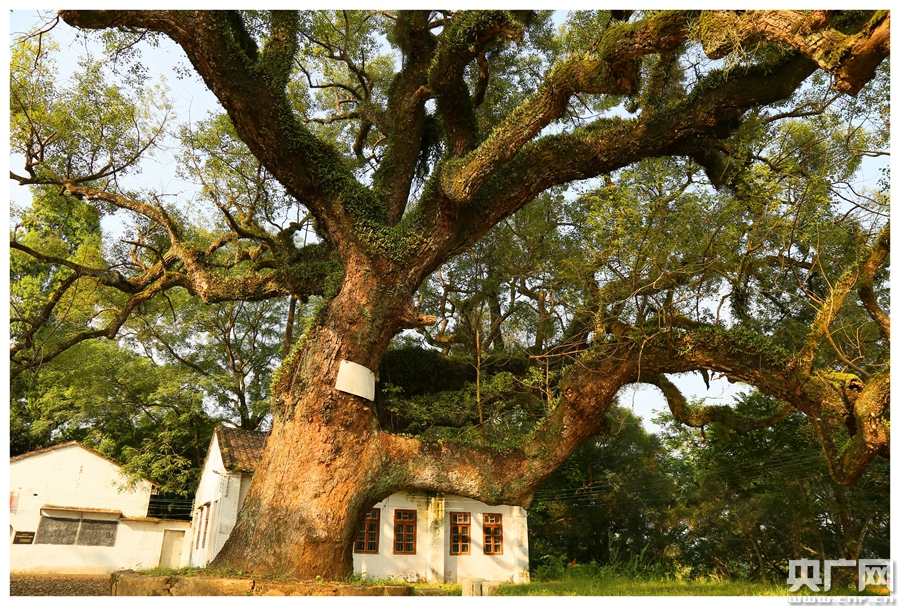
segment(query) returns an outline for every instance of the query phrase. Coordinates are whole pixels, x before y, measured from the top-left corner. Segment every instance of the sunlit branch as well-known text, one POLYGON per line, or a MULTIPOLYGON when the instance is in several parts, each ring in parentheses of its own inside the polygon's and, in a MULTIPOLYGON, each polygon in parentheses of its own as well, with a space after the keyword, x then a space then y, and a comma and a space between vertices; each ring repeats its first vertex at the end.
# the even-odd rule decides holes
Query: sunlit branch
POLYGON ((741 416, 728 406, 717 406, 689 405, 678 387, 664 375, 658 374, 642 377, 641 381, 657 386, 662 392, 673 415, 681 422, 688 426, 701 428, 711 423, 719 423, 742 434, 779 423, 795 408, 791 404, 784 403, 779 410, 764 418, 750 418, 741 416))
POLYGON ((860 298, 866 310, 879 327, 886 339, 890 342, 890 317, 880 307, 875 296, 873 286, 874 276, 889 254, 890 240, 890 223, 888 222, 880 231, 875 245, 860 275, 858 288, 860 298))

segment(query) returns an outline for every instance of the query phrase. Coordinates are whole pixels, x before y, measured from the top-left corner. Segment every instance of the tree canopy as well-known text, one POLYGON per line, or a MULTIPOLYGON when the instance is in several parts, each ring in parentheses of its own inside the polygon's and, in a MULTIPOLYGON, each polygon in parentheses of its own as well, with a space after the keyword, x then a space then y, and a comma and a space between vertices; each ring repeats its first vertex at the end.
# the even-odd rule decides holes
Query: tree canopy
POLYGON ((23 381, 94 339, 141 333, 162 358, 192 368, 209 381, 258 379, 276 349, 270 301, 308 303, 309 311, 268 387, 217 388, 251 427, 270 404, 274 431, 238 523, 218 561, 237 567, 270 570, 288 563, 302 577, 347 572, 354 529, 372 504, 401 488, 452 492, 493 503, 528 504, 534 491, 583 441, 608 429, 606 413, 623 385, 648 382, 663 393, 675 418, 693 428, 718 424, 743 434, 785 420, 796 408, 812 426, 835 482, 855 484, 876 456, 889 456, 888 177, 860 188, 858 177, 864 158, 887 154, 889 118, 889 11, 572 11, 556 28, 550 11, 61 11, 58 18, 87 31, 99 30, 107 55, 86 61, 73 79, 61 83, 52 69, 53 46, 36 33, 15 45, 11 67, 11 147, 26 163, 10 177, 54 211, 45 225, 26 212, 10 238, 19 285, 13 295, 12 380, 23 381), (151 84, 135 50, 160 36, 174 40, 225 111, 196 124, 174 129, 166 95, 151 84), (768 393, 779 404, 763 411, 690 404, 670 377, 686 372, 719 373, 768 393), (180 171, 198 186, 190 200, 130 186, 126 178, 169 137, 176 145, 180 171), (269 352, 213 359, 191 345, 180 319, 166 320, 165 308, 180 298, 179 313, 203 323, 210 339, 232 354, 239 333, 221 328, 239 319, 269 352), (378 372, 379 395, 374 403, 333 388, 341 359, 378 372), (112 214, 128 222, 117 242, 100 239, 96 225, 112 214), (442 351, 405 356, 388 351, 397 337, 442 351), (197 302, 222 306, 201 318, 197 302))

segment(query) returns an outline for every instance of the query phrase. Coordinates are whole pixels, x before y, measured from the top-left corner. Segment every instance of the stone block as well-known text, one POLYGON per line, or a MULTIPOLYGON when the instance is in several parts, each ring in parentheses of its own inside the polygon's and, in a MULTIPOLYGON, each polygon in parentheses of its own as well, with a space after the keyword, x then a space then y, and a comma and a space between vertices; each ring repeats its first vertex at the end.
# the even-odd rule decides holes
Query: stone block
POLYGON ((335 595, 335 587, 331 585, 312 583, 284 582, 267 581, 257 581, 254 586, 253 593, 254 596, 331 596, 335 595))
POLYGON ((169 589, 171 585, 171 581, 170 577, 164 576, 153 576, 138 574, 131 571, 115 572, 111 576, 111 588, 110 595, 117 596, 167 596, 171 595, 169 589))
POLYGON ((413 587, 402 585, 389 585, 381 587, 382 591, 379 595, 386 596, 409 596, 413 595, 413 587))
POLYGON ((446 596, 448 591, 438 588, 414 588, 414 592, 413 595, 418 596, 446 596))
POLYGON ((485 579, 477 578, 461 578, 459 579, 462 589, 462 596, 482 596, 482 584, 485 579))
POLYGON ((372 596, 403 596, 412 595, 412 588, 408 586, 398 585, 385 586, 371 585, 338 585, 336 595, 341 596, 369 597, 372 596))
POLYGON ((500 582, 488 582, 486 581, 482 583, 481 589, 482 587, 481 596, 495 596, 499 595, 500 582))
POLYGON ((380 595, 377 591, 375 587, 371 586, 357 585, 342 585, 337 587, 336 594, 338 596, 366 597, 380 595))
POLYGON ((250 595, 254 585, 253 580, 206 577, 178 577, 173 584, 171 590, 171 595, 176 596, 245 596, 250 595))

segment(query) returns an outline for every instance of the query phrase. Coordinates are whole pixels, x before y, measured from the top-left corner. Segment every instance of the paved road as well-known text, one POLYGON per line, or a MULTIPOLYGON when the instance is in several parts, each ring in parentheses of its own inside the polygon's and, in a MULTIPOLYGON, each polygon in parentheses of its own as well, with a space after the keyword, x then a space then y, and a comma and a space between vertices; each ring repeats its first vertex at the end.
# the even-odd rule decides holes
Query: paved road
POLYGON ((110 575, 30 575, 10 574, 10 596, 110 596, 110 575))

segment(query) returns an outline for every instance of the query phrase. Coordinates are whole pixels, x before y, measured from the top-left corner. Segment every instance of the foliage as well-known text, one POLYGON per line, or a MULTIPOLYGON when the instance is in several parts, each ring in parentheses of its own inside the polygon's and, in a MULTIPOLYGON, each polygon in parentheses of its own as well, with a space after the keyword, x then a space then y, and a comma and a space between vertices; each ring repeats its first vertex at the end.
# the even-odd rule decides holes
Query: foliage
POLYGON ((529 511, 529 552, 534 566, 546 566, 548 562, 556 562, 555 569, 559 569, 561 564, 593 562, 612 571, 627 572, 634 575, 672 569, 679 564, 672 550, 677 541, 673 508, 676 504, 677 482, 668 472, 666 460, 670 455, 657 436, 645 432, 638 419, 625 409, 617 407, 608 413, 606 434, 584 442, 535 493, 535 500, 529 511))
MULTIPOLYGON (((776 582, 788 577, 788 560, 814 556, 822 559, 886 558, 889 551, 889 465, 875 464, 855 487, 842 487, 829 478, 825 461, 812 430, 796 412, 774 427, 759 429, 744 435, 717 425, 701 431, 687 428, 670 415, 664 416, 665 431, 659 436, 646 434, 627 411, 617 410, 618 419, 609 419, 611 432, 583 444, 537 492, 529 514, 529 545, 535 580, 558 581, 583 577, 626 576, 630 579, 668 577, 738 581, 776 582)), ((740 398, 736 410, 750 416, 763 416, 779 406, 771 397, 756 392, 740 398)))
MULTIPOLYGON (((676 528, 681 556, 694 576, 714 575, 729 579, 751 579, 768 580, 786 578, 789 560, 814 555, 820 559, 850 559, 888 557, 890 529, 889 502, 889 468, 886 462, 871 466, 857 486, 840 486, 830 478, 813 429, 796 412, 777 425, 741 435, 726 428, 712 427, 701 433, 682 426, 669 416, 664 437, 674 456, 669 461, 670 473, 676 480, 679 495, 676 528)), ((758 392, 740 398, 736 409, 749 414, 764 414, 779 405, 772 398, 758 392)))
POLYGON ((204 395, 206 408, 215 416, 241 429, 256 430, 266 423, 269 412, 269 398, 270 380, 283 348, 283 336, 286 301, 275 301, 262 304, 250 302, 228 302, 213 306, 204 305, 195 298, 175 292, 164 300, 147 305, 133 316, 128 325, 134 329, 128 339, 136 349, 155 352, 154 358, 161 364, 180 366, 193 375, 194 386, 204 395))
MULTIPOLYGON (((175 401, 169 426, 183 428, 204 409, 251 429, 264 422, 269 401, 278 432, 222 560, 236 566, 300 566, 310 577, 323 572, 304 549, 335 549, 336 542, 303 542, 304 537, 352 531, 366 508, 390 491, 410 486, 520 504, 584 442, 624 418, 606 419, 621 386, 645 379, 662 390, 675 417, 689 426, 739 434, 784 419, 794 406, 813 424, 832 479, 851 486, 889 449, 889 239, 887 174, 873 188, 857 186, 864 160, 888 153, 889 16, 880 11, 575 11, 556 28, 550 11, 66 11, 61 21, 99 34, 104 50, 63 83, 54 69, 49 29, 16 42, 11 63, 11 148, 25 166, 10 179, 32 190, 34 207, 18 211, 11 239, 14 277, 11 360, 17 431, 45 440, 86 428, 78 415, 92 407, 80 397, 43 397, 53 373, 75 377, 72 356, 90 350, 111 378, 115 358, 143 373, 134 386, 117 377, 112 399, 127 385, 140 412, 122 412, 133 428, 168 397, 175 401), (164 88, 150 84, 138 48, 164 35, 177 44, 225 110, 188 126, 172 127, 164 88), (779 399, 778 407, 718 407, 688 402, 666 374, 723 372, 779 399), (131 180, 170 134, 181 177, 195 183, 195 192, 177 196, 131 180), (378 401, 372 408, 332 388, 340 359, 385 370, 378 401), (324 495, 348 507, 328 529, 313 515, 271 516, 287 485, 310 508, 324 495), (392 339, 408 329, 451 361, 386 355, 392 339), (277 338, 287 300, 307 305, 301 339, 277 338), (418 369, 455 368, 441 383, 422 390, 418 369), (115 234, 100 234, 100 220, 114 215, 123 222, 115 234), (116 337, 126 345, 113 352, 87 343, 116 337), (277 541, 290 525, 300 541, 277 541), (291 479, 281 475, 288 464, 304 470, 291 479), (270 380, 280 350, 286 358, 270 380)), ((616 535, 595 532, 590 547, 606 561, 660 554, 663 521, 631 516, 616 535)), ((109 446, 151 468, 152 454, 200 434, 173 429, 148 450, 137 444, 109 446)), ((651 439, 635 434, 633 455, 656 478, 660 449, 651 439)), ((639 476, 624 452, 604 473, 639 476)), ((176 459, 153 473, 183 468, 176 459)))
POLYGON ((176 366, 156 366, 147 358, 110 342, 90 341, 68 351, 38 373, 16 383, 13 398, 11 444, 28 450, 74 439, 121 464, 129 482, 147 478, 160 486, 160 491, 167 494, 190 495, 195 491, 208 444, 216 423, 203 409, 201 393, 191 387, 191 374, 176 366))
MULTIPOLYGON (((789 592, 787 583, 765 583, 742 580, 700 579, 680 579, 668 577, 636 577, 596 566, 579 564, 566 570, 559 578, 546 579, 536 574, 533 583, 518 585, 501 585, 500 595, 509 596, 655 596, 658 600, 660 596, 773 596, 798 595, 789 592)), ((858 592, 854 586, 840 591, 841 595, 873 595, 870 591, 858 592)))

